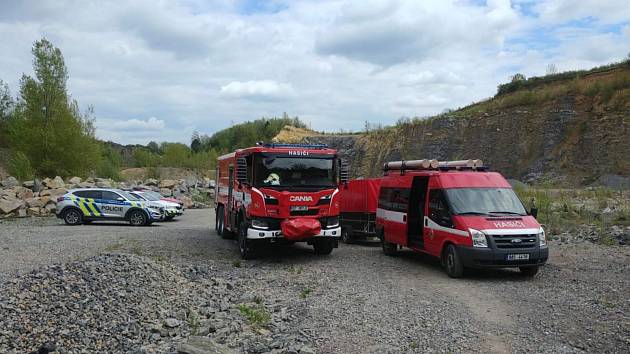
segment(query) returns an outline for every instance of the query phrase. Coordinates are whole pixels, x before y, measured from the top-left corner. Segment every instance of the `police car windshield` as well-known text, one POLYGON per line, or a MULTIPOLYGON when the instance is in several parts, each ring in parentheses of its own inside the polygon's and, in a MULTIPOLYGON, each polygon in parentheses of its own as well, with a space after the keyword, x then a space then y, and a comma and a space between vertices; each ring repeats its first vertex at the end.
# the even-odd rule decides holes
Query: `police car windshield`
POLYGON ((142 199, 137 197, 130 193, 125 191, 118 191, 118 193, 124 196, 127 200, 132 201, 142 201, 142 199))
POLYGON ((254 186, 277 187, 335 187, 336 181, 333 157, 327 158, 314 158, 290 156, 257 156, 254 160, 254 186))
POLYGON ((523 205, 512 189, 508 188, 454 188, 452 189, 446 189, 446 194, 454 214, 475 215, 526 215, 527 213, 523 205))

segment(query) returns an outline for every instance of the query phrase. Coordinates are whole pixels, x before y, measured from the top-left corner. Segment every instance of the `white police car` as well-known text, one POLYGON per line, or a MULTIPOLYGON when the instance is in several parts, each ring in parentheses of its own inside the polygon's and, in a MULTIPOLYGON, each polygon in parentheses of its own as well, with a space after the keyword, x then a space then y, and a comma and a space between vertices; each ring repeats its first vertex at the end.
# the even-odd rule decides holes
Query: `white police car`
POLYGON ((164 209, 162 205, 148 201, 145 201, 125 191, 117 189, 88 188, 90 189, 73 189, 57 199, 57 217, 63 219, 66 224, 71 225, 76 225, 97 220, 116 220, 127 221, 134 226, 138 226, 149 225, 164 218, 164 209))

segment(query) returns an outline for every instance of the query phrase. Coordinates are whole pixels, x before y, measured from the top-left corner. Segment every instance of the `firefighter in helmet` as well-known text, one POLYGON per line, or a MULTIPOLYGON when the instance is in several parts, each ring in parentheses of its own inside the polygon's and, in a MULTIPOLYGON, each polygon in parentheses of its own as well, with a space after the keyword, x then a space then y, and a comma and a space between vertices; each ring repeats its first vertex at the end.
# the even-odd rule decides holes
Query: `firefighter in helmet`
POLYGON ((266 184, 271 185, 280 185, 280 178, 278 174, 272 172, 269 175, 263 182, 266 184))

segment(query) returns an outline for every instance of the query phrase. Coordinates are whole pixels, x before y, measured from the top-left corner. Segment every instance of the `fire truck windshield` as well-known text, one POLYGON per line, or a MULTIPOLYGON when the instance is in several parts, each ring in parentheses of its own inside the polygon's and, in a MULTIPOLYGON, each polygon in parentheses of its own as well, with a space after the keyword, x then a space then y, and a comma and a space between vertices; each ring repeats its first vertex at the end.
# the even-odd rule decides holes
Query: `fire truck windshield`
POLYGON ((254 160, 254 186, 260 187, 334 187, 336 183, 336 178, 333 157, 327 158, 316 158, 289 156, 257 156, 254 160))
POLYGON ((526 211, 523 205, 512 189, 508 188, 454 188, 445 190, 451 207, 454 214, 463 215, 492 215, 496 214, 509 215, 526 215, 526 211))

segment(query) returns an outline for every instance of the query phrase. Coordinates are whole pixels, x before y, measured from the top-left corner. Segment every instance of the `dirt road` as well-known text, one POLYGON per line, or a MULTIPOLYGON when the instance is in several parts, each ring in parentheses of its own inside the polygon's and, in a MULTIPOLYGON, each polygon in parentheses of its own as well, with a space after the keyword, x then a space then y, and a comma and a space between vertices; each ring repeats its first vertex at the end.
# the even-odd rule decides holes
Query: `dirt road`
MULTIPOLYGON (((507 270, 477 272, 464 279, 454 280, 447 277, 435 259, 405 251, 396 257, 385 256, 377 243, 342 245, 329 256, 316 256, 306 244, 276 248, 253 261, 239 261, 236 242, 219 238, 209 225, 214 225, 211 210, 189 210, 181 220, 137 229, 123 224, 98 223, 76 227, 66 227, 57 219, 26 219, 0 222, 0 282, 46 265, 83 259, 103 253, 131 253, 185 268, 194 265, 210 267, 223 276, 247 284, 249 290, 269 306, 288 309, 294 318, 292 326, 317 352, 330 353, 437 352, 630 352, 630 246, 602 246, 585 243, 558 246, 551 243, 551 260, 534 279, 523 278, 517 271, 507 270)), ((277 350, 270 344, 256 349, 248 348, 243 350, 263 352, 277 350)))

